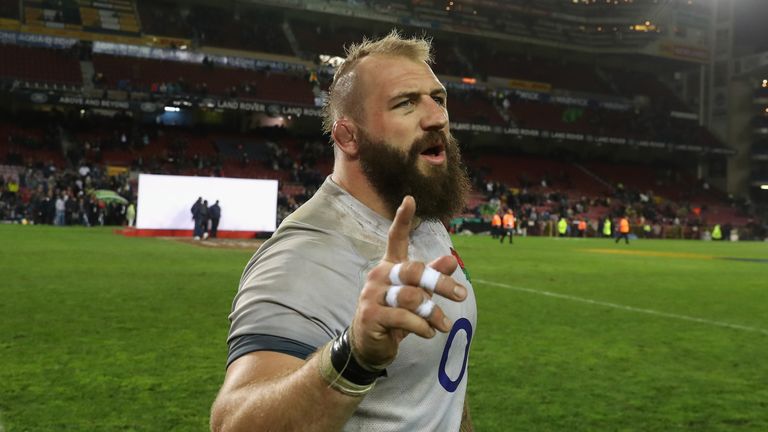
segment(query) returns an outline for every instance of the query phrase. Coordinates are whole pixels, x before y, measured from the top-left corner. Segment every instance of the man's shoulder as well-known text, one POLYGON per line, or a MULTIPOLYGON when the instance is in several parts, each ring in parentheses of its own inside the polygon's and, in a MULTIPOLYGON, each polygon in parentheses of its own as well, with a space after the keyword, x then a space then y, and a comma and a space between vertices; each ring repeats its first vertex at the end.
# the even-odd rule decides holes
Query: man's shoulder
POLYGON ((323 193, 318 193, 283 221, 270 240, 263 245, 259 252, 265 252, 270 249, 282 250, 292 255, 315 259, 326 257, 330 259, 335 255, 347 253, 355 254, 368 260, 380 257, 383 252, 383 240, 367 229, 365 223, 358 218, 333 196, 323 193))
POLYGON ((311 256, 323 257, 329 249, 336 249, 343 248, 347 242, 331 222, 332 218, 324 214, 328 211, 322 206, 313 206, 310 200, 285 219, 271 237, 260 248, 254 258, 277 254, 305 259, 311 256))
POLYGON ((337 231, 341 228, 339 221, 347 216, 343 207, 339 205, 339 199, 337 195, 329 191, 327 187, 321 187, 314 195, 286 218, 285 222, 289 225, 294 224, 312 226, 327 231, 337 231))
MULTIPOLYGON (((308 283, 315 283, 325 286, 358 286, 363 273, 371 264, 373 257, 382 256, 380 251, 340 230, 338 225, 331 222, 328 215, 302 214, 308 209, 301 209, 282 222, 273 236, 262 245, 247 264, 241 279, 241 289, 258 286, 261 293, 273 285, 283 291, 302 288, 308 283)), ((307 295, 302 291, 297 291, 295 295, 307 295)))
POLYGON ((343 235, 330 227, 311 223, 311 220, 291 219, 286 219, 279 227, 272 236, 262 247, 259 251, 270 249, 278 249, 283 250, 293 255, 306 255, 316 251, 342 248, 348 245, 348 242, 343 235))

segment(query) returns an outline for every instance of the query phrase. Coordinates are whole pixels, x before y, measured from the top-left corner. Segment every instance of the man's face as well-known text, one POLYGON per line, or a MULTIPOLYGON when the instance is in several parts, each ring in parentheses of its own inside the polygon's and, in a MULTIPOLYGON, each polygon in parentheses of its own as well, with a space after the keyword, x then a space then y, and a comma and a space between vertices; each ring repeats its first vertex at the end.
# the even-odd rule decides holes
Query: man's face
POLYGON ((426 63, 418 63, 402 57, 374 56, 363 59, 358 66, 359 93, 364 98, 362 102, 362 115, 357 134, 361 165, 368 179, 393 212, 407 194, 413 195, 417 205, 416 213, 421 218, 444 220, 462 209, 469 189, 469 181, 462 163, 457 143, 450 135, 445 90, 426 63))
POLYGON ((451 136, 447 137, 440 132, 434 131, 426 132, 424 136, 410 145, 410 152, 404 153, 395 145, 369 138, 363 130, 358 131, 358 141, 360 148, 360 162, 365 175, 392 212, 396 210, 405 195, 412 195, 416 202, 416 215, 423 219, 444 221, 463 209, 470 187, 470 183, 461 159, 457 141, 451 136), (426 173, 419 167, 423 149, 433 147, 435 142, 440 143, 445 160, 443 164, 426 168, 426 173))

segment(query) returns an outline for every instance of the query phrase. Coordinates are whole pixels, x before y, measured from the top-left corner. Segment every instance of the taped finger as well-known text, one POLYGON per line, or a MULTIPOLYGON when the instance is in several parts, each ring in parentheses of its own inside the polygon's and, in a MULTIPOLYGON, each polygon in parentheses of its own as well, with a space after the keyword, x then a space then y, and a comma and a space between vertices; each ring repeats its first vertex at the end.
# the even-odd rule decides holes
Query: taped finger
POLYGON ((434 269, 426 265, 421 277, 419 284, 422 288, 429 290, 430 292, 434 292, 437 286, 441 273, 434 269))
POLYGON ((395 308, 399 307, 397 298, 400 292, 403 287, 402 285, 393 285, 387 289, 385 296, 385 303, 389 306, 395 308))
POLYGON ((400 271, 402 267, 402 263, 396 263, 391 269, 389 275, 390 283, 393 285, 403 285, 403 284, 400 278, 400 271))
POLYGON ((434 310, 435 304, 432 300, 428 299, 421 303, 421 305, 416 309, 415 313, 425 319, 429 318, 434 310))

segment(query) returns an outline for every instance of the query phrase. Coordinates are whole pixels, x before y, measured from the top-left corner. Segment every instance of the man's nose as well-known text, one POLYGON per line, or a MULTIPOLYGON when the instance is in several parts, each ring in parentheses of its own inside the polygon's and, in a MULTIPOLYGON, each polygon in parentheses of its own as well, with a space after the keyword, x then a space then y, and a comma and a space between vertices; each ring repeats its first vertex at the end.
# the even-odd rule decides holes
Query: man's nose
POLYGON ((432 130, 441 130, 446 127, 449 121, 448 114, 446 107, 436 101, 430 96, 425 96, 428 100, 424 104, 426 112, 424 114, 421 120, 421 125, 422 129, 427 131, 432 130))

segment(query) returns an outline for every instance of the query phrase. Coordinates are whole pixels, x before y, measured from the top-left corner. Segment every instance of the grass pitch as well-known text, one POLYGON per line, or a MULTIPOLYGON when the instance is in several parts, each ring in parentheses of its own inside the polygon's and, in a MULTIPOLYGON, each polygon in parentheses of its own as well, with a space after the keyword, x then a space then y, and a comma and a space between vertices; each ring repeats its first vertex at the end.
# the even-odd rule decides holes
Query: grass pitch
MULTIPOLYGON (((634 241, 629 246, 606 240, 515 238, 515 245, 501 245, 487 237, 454 237, 454 242, 472 277, 478 300, 479 318, 470 358, 469 395, 474 423, 478 431, 569 431, 768 430, 768 243, 720 243, 689 241, 634 241)), ((206 248, 167 240, 127 238, 113 235, 110 229, 0 226, 0 431, 207 431, 209 407, 223 378, 226 349, 227 316, 241 271, 252 252, 206 248)))

